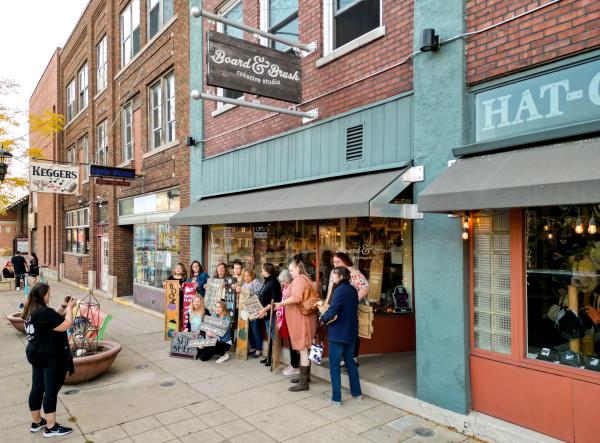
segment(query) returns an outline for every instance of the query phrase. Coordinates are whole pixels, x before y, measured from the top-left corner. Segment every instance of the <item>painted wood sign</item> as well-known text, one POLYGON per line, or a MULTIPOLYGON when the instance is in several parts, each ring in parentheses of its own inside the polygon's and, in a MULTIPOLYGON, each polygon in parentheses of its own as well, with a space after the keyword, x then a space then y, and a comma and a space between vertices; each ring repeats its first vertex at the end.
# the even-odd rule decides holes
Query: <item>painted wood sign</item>
POLYGON ((301 66, 300 57, 294 54, 273 49, 230 36, 214 31, 208 31, 208 40, 207 63, 208 66, 207 79, 208 85, 232 89, 294 103, 301 103, 301 66))
POLYGON ((250 289, 246 288, 241 288, 239 295, 238 308, 237 330, 236 351, 236 358, 244 360, 247 360, 249 325, 249 317, 246 309, 245 302, 251 295, 250 289))
POLYGON ((193 345, 193 341, 197 340, 199 336, 199 333, 183 332, 174 332, 171 338, 170 356, 177 357, 191 358, 196 359, 198 352, 198 348, 193 345))
POLYGON ((217 342, 217 337, 198 337, 200 338, 190 340, 188 344, 189 347, 193 347, 200 348, 206 347, 215 346, 217 342))
POLYGON ((256 294, 251 293, 248 288, 242 288, 240 294, 240 306, 243 306, 244 311, 246 312, 249 320, 254 320, 258 318, 259 314, 263 307, 258 298, 256 294))
POLYGON ((216 313, 216 308, 217 302, 222 300, 224 297, 224 283, 223 279, 209 278, 206 285, 205 296, 205 306, 207 310, 212 314, 216 313))
POLYGON ((207 316, 206 315, 200 327, 201 331, 209 332, 214 335, 218 337, 224 336, 231 322, 231 320, 227 317, 222 318, 207 316))
POLYGON ((236 305, 237 293, 235 289, 236 287, 237 279, 236 277, 228 276, 223 279, 224 283, 224 299, 227 304, 227 308, 231 317, 231 318, 235 318, 236 305))
POLYGON ((185 328, 189 320, 189 310, 191 306, 193 298, 196 296, 196 292, 195 287, 193 283, 183 283, 183 313, 182 317, 183 323, 183 327, 185 328))
POLYGON ((165 340, 171 339, 175 333, 180 331, 180 283, 176 280, 167 280, 165 286, 165 340))

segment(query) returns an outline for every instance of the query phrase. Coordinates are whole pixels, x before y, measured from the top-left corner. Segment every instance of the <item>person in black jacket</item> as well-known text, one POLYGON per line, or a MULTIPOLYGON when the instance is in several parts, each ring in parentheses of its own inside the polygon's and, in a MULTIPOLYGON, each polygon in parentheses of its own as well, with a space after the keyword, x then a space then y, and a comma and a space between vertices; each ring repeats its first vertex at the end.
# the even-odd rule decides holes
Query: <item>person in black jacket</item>
POLYGON ((264 279, 264 284, 258 296, 259 300, 263 307, 259 314, 259 318, 264 319, 265 326, 269 337, 268 352, 267 356, 259 362, 271 367, 272 341, 275 333, 276 315, 273 315, 271 322, 269 319, 272 303, 279 303, 282 299, 281 287, 277 278, 276 269, 272 263, 264 263, 262 266, 261 274, 264 279))
POLYGON ((328 324, 327 332, 329 343, 329 355, 332 396, 331 402, 335 406, 341 406, 341 381, 340 362, 343 357, 347 368, 350 385, 350 391, 353 398, 362 399, 362 394, 358 369, 354 359, 354 348, 358 333, 358 296, 357 291, 350 283, 350 272, 346 267, 340 266, 333 269, 334 281, 332 300, 327 311, 321 316, 321 322, 328 324))
POLYGON ((32 385, 29 397, 29 406, 33 420, 30 428, 30 432, 38 432, 45 428, 44 437, 49 437, 65 435, 71 433, 73 429, 59 425, 56 421, 56 409, 58 392, 63 384, 67 372, 74 373, 73 362, 66 331, 72 326, 73 318, 73 309, 77 300, 67 296, 59 309, 55 310, 48 306, 50 295, 50 286, 44 283, 38 283, 30 290, 22 315, 24 320, 28 343, 26 349, 26 357, 32 368, 32 385), (41 407, 43 403, 46 419, 41 417, 41 407))
POLYGON ((34 284, 38 282, 37 281, 39 274, 39 261, 37 256, 35 253, 31 253, 31 258, 29 264, 29 271, 28 275, 34 278, 34 284))
POLYGON ((16 290, 19 291, 20 289, 20 283, 24 278, 24 276, 27 272, 27 263, 25 258, 21 255, 20 251, 17 250, 15 254, 11 259, 15 276, 16 286, 16 290))

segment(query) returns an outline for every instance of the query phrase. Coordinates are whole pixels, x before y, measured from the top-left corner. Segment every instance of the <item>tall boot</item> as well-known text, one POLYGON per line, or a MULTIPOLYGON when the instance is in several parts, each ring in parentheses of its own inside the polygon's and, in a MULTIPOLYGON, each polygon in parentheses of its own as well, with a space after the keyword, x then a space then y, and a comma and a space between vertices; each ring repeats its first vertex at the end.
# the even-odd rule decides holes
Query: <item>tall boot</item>
POLYGON ((292 392, 296 392, 309 390, 309 386, 310 366, 300 366, 300 370, 299 383, 287 389, 292 392))
MULTIPOLYGON (((291 380, 290 378, 290 382, 296 384, 300 382, 301 373, 299 376, 293 377, 291 380)), ((307 370, 308 378, 308 383, 312 382, 311 381, 310 376, 310 366, 305 367, 309 369, 307 370)), ((300 370, 302 370, 303 366, 300 366, 300 370)))

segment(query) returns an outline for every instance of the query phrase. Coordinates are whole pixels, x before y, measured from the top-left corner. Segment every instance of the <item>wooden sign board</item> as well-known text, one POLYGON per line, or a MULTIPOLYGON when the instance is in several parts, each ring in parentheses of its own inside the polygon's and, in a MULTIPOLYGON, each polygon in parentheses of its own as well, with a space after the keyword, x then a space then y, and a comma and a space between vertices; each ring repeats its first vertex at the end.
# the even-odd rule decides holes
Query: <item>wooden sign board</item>
POLYGON ((176 280, 167 280, 165 286, 165 340, 171 339, 175 333, 180 331, 180 283, 176 280))
POLYGON ((196 293, 195 287, 193 283, 183 283, 183 313, 182 317, 183 321, 183 327, 185 328, 189 320, 189 310, 191 306, 193 298, 195 297, 196 293))
POLYGON ((248 314, 246 310, 244 302, 251 294, 249 288, 241 288, 239 296, 238 307, 239 313, 237 321, 236 358, 244 360, 247 360, 249 328, 249 321, 248 314))
POLYGON ((216 308, 217 302, 223 300, 224 296, 224 283, 223 279, 209 278, 207 282, 205 293, 205 306, 212 315, 216 312, 216 308))
POLYGON ((227 308, 232 319, 235 317, 237 293, 235 289, 238 278, 229 276, 224 278, 224 300, 227 304, 227 308))
POLYGON ((212 338, 208 337, 201 337, 197 339, 193 339, 189 340, 188 346, 191 347, 202 348, 206 347, 215 346, 217 342, 217 338, 215 337, 212 338))
POLYGON ((208 31, 207 67, 207 85, 222 87, 295 103, 301 103, 301 62, 300 57, 294 54, 273 49, 241 39, 233 37, 214 31, 208 31))
POLYGON ((248 320, 254 320, 258 318, 259 314, 263 307, 258 298, 256 294, 251 293, 248 288, 242 288, 240 294, 240 306, 243 306, 244 311, 248 314, 248 320))
POLYGON ((218 337, 224 336, 228 329, 231 321, 228 317, 221 318, 215 317, 205 316, 200 327, 201 331, 209 332, 218 337))
POLYGON ((175 332, 171 339, 170 356, 177 357, 191 358, 196 359, 198 352, 198 347, 190 345, 192 342, 198 339, 199 335, 198 333, 185 332, 175 332))

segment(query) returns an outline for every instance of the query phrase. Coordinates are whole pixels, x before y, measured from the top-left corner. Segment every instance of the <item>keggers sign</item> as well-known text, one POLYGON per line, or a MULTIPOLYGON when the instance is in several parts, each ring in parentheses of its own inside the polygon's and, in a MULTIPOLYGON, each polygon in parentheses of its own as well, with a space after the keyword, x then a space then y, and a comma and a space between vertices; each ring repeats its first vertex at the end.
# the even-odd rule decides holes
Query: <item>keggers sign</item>
POLYGON ((62 194, 77 194, 79 182, 79 170, 78 166, 44 163, 39 163, 31 162, 29 168, 29 188, 31 192, 51 193, 62 194))

